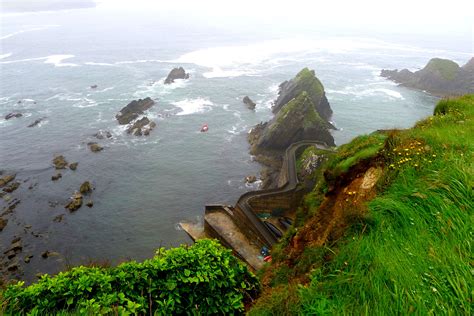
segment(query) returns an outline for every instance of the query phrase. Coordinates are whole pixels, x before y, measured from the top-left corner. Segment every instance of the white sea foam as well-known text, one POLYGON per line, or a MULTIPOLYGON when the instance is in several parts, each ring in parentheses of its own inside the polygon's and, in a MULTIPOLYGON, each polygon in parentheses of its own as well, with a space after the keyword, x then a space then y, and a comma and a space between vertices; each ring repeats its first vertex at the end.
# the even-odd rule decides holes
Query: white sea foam
POLYGON ((113 67, 117 65, 108 63, 100 62, 86 62, 83 64, 93 66, 111 66, 113 67))
POLYGON ((198 98, 194 99, 185 99, 181 101, 171 103, 182 110, 176 115, 187 115, 197 113, 201 113, 210 110, 214 103, 212 102, 207 98, 198 98))
POLYGON ((114 63, 115 65, 126 64, 146 63, 153 62, 158 62, 156 63, 164 62, 164 61, 156 59, 143 59, 141 60, 122 61, 119 61, 114 63))
POLYGON ((326 93, 331 94, 353 95, 356 97, 363 97, 379 95, 384 94, 391 98, 399 99, 403 100, 404 98, 400 92, 391 89, 380 87, 370 88, 366 89, 361 85, 354 85, 356 86, 347 87, 342 90, 338 90, 326 89, 326 93))
POLYGON ((26 26, 27 28, 25 29, 10 33, 1 37, 0 36, 0 40, 3 40, 20 34, 29 32, 45 30, 50 28, 53 27, 57 27, 60 25, 40 25, 36 26, 32 25, 26 26))
POLYGON ((2 59, 10 57, 12 54, 13 53, 7 53, 5 54, 0 54, 0 59, 2 59))
POLYGON ((105 89, 94 91, 100 93, 101 93, 115 89, 115 87, 106 87, 108 88, 103 88, 105 89))
POLYGON ((30 58, 15 60, 0 61, 0 64, 8 64, 17 63, 33 61, 45 60, 48 57, 37 57, 33 58, 30 58))
POLYGON ((61 67, 68 66, 72 67, 75 66, 79 66, 78 64, 68 63, 62 63, 63 60, 75 57, 74 55, 49 55, 51 56, 42 57, 38 57, 30 58, 15 60, 0 61, 0 64, 8 64, 25 62, 34 61, 39 61, 44 60, 44 63, 48 64, 52 64, 56 67, 61 67))
POLYGON ((72 106, 78 108, 83 108, 94 107, 98 105, 104 103, 102 102, 98 102, 89 98, 85 97, 86 98, 75 99, 77 98, 70 98, 66 100, 71 101, 79 101, 72 105, 72 106))
POLYGON ((66 66, 72 67, 79 66, 78 64, 70 63, 62 63, 63 60, 68 59, 75 57, 75 55, 49 55, 51 56, 47 56, 45 61, 44 63, 48 64, 52 64, 56 67, 68 67, 66 66))

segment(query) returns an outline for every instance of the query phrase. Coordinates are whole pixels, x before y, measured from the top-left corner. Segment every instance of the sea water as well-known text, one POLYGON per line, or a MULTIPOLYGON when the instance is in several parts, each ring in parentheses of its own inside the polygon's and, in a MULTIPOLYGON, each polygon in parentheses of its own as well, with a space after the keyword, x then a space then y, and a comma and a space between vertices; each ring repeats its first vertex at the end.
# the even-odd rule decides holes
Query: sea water
MULTIPOLYGON (((2 17, 0 64, 0 170, 16 174, 22 185, 11 197, 21 199, 0 236, 1 249, 5 249, 16 235, 23 239, 23 255, 34 254, 30 264, 23 266, 25 280, 40 272, 55 272, 70 264, 80 264, 92 260, 106 260, 115 263, 128 259, 141 260, 152 256, 158 247, 189 243, 190 239, 178 226, 179 221, 198 221, 206 203, 234 203, 242 193, 257 188, 246 186, 244 179, 247 175, 258 174, 260 167, 248 153, 247 133, 255 124, 272 118, 271 107, 280 83, 293 77, 304 67, 313 68, 324 85, 334 114, 332 120, 338 129, 333 134, 338 145, 348 142, 355 136, 381 129, 410 127, 418 120, 431 114, 437 99, 422 92, 401 87, 379 76, 381 68, 399 68, 420 69, 431 57, 447 57, 463 63, 471 56, 461 51, 431 48, 369 37, 326 36, 316 30, 307 34, 231 33, 219 29, 202 26, 191 27, 150 18, 129 20, 124 16, 107 16, 93 8, 69 11, 8 15, 2 17), (129 136, 115 118, 116 113, 133 99, 152 97, 157 103, 145 114, 158 124, 148 137, 129 136), (91 181, 95 189, 91 196, 95 205, 91 208, 83 207, 71 214, 63 208, 68 199, 85 180, 91 181), (51 162, 55 155, 64 155, 69 162, 80 162, 77 171, 64 170, 62 179, 53 182, 50 177, 56 173, 51 162), (164 77, 175 66, 184 66, 191 78, 164 85, 164 77), (241 101, 246 94, 257 103, 255 111, 249 110, 241 101), (92 136, 100 130, 111 131, 112 139, 97 140, 92 136), (93 154, 86 144, 96 140, 105 150, 93 154), (58 252, 60 256, 43 259, 40 254, 47 250, 58 252), (9 112, 22 112, 22 118, 2 119, 9 112), (26 127, 40 117, 44 120, 36 127, 26 127), (201 125, 208 123, 208 133, 200 133, 201 125), (62 222, 52 221, 55 217, 64 213, 62 222)), ((0 208, 8 204, 0 199, 0 208)))

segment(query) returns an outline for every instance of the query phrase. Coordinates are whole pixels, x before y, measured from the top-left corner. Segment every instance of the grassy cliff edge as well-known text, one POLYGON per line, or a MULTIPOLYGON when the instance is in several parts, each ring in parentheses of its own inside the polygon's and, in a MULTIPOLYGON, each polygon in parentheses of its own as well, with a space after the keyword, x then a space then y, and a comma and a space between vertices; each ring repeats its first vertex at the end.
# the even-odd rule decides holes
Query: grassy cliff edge
POLYGON ((260 275, 264 288, 263 294, 250 311, 251 315, 313 314, 318 315, 371 314, 472 314, 474 284, 472 275, 473 253, 474 168, 473 164, 474 142, 474 95, 468 95, 457 99, 441 100, 436 107, 433 116, 419 122, 410 130, 380 132, 359 137, 340 148, 315 177, 318 181, 300 209, 295 226, 274 250, 272 263, 261 271, 260 275), (365 190, 366 181, 372 177, 376 182, 372 190, 365 190))

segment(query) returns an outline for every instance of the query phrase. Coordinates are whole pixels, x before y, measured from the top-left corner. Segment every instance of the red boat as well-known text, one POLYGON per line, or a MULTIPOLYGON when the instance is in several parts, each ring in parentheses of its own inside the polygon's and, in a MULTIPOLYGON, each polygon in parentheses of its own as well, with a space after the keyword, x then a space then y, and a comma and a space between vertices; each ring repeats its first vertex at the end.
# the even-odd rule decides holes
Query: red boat
POLYGON ((201 128, 201 132, 207 132, 208 130, 208 124, 204 124, 201 128))

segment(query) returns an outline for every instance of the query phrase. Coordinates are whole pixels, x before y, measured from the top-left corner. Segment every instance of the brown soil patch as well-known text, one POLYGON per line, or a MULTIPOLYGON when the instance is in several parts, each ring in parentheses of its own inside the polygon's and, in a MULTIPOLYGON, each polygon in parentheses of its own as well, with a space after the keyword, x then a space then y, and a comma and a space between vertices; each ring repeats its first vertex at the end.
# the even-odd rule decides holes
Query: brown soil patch
POLYGON ((307 246, 315 247, 321 246, 330 241, 336 240, 342 236, 353 218, 363 216, 366 210, 366 202, 375 197, 375 185, 381 176, 383 171, 381 166, 371 166, 366 164, 365 166, 356 166, 357 173, 347 174, 341 176, 347 179, 340 179, 339 184, 334 186, 320 206, 315 216, 306 223, 294 237, 290 243, 288 251, 289 255, 289 264, 295 263, 307 246))

